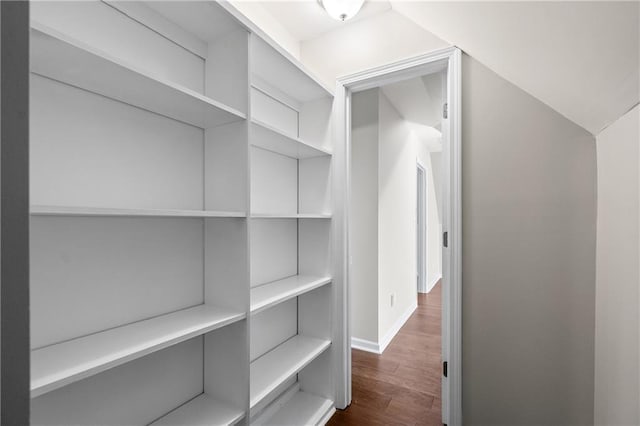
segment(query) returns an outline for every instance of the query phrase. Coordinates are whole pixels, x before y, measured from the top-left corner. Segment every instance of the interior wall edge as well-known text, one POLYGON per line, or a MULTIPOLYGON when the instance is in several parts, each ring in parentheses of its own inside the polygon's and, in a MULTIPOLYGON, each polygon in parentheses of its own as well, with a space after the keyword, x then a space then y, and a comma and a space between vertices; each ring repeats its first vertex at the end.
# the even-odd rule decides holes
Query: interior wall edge
POLYGON ((1 66, 0 89, 1 96, 0 111, 1 138, 0 147, 0 189, 1 193, 0 220, 2 243, 0 248, 1 264, 0 313, 1 317, 0 400, 0 423, 8 425, 29 425, 30 391, 29 293, 29 89, 29 2, 0 2, 0 62, 1 66))

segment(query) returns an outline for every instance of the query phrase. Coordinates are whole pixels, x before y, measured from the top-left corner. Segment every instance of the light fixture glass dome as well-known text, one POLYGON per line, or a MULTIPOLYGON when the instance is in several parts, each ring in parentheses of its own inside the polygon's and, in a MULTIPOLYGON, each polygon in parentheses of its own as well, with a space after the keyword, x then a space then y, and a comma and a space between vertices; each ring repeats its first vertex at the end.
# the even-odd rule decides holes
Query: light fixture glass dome
POLYGON ((321 3, 328 15, 337 20, 341 21, 345 21, 355 16, 361 8, 365 0, 321 0, 321 3))

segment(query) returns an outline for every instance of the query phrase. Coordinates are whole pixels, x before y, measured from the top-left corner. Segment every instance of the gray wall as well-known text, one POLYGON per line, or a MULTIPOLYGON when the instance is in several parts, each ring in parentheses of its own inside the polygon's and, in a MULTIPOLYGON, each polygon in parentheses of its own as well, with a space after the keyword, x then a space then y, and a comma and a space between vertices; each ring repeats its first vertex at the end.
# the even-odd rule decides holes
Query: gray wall
POLYGON ((463 253, 463 414, 465 425, 530 425, 593 424, 593 405, 596 202, 596 154, 594 137, 556 112, 500 77, 465 54, 463 60, 462 117, 463 253))

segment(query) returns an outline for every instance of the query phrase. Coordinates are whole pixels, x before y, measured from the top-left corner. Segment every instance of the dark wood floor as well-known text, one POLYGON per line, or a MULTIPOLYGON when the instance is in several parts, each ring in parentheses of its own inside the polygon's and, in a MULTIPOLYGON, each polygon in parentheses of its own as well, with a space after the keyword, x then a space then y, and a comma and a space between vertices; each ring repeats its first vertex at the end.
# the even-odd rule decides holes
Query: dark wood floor
POLYGON ((441 285, 439 282, 428 295, 418 294, 418 308, 398 333, 382 355, 356 350, 352 350, 352 404, 345 410, 338 410, 328 423, 329 426, 346 425, 370 426, 377 425, 441 425, 441 285))

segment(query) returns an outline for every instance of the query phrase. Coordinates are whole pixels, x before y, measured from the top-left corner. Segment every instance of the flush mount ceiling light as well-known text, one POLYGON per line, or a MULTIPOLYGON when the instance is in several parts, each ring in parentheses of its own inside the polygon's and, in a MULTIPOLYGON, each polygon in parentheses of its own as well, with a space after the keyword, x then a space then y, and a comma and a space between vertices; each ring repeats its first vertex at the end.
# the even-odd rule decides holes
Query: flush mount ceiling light
POLYGON ((350 19, 358 13, 362 6, 365 0, 318 0, 318 1, 326 11, 330 17, 340 21, 345 21, 350 19))

